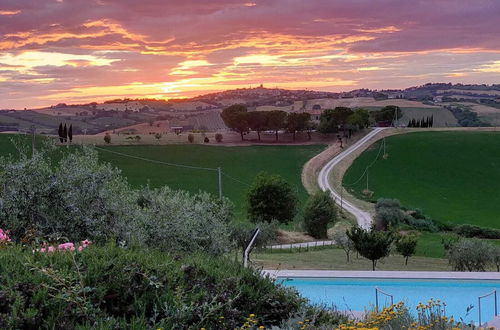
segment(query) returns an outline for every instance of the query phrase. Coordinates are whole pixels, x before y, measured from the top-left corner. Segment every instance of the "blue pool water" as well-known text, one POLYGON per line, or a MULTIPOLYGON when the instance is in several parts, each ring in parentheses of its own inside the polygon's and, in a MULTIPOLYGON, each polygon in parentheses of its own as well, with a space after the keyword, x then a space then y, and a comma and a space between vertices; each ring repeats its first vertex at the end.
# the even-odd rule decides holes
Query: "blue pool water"
MULTIPOLYGON (((374 309, 375 303, 375 287, 394 296, 394 303, 404 301, 411 310, 416 312, 415 306, 420 302, 425 304, 429 299, 440 300, 446 303, 446 316, 453 316, 457 321, 461 318, 467 322, 478 322, 478 297, 489 293, 500 286, 500 281, 486 280, 458 280, 414 279, 388 279, 366 278, 282 278, 283 286, 295 287, 301 295, 309 299, 312 303, 324 305, 342 310, 362 311, 374 309), (467 307, 473 306, 468 314, 467 307)), ((494 299, 493 295, 481 300, 481 323, 491 320, 494 315, 494 299)), ((390 306, 390 299, 379 294, 379 306, 390 306)))

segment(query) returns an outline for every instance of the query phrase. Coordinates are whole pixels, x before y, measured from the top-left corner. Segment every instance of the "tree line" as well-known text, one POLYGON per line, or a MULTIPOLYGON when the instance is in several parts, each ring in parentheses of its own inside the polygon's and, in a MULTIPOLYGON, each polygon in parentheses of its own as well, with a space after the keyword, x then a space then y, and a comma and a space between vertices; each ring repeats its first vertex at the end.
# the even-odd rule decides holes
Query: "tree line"
POLYGON ((309 113, 289 113, 280 110, 266 111, 251 111, 250 113, 245 105, 237 104, 228 107, 223 110, 221 116, 226 126, 240 134, 243 141, 244 135, 251 131, 257 132, 258 140, 261 141, 261 132, 270 130, 274 131, 276 141, 279 139, 278 134, 280 130, 285 130, 293 134, 293 139, 295 140, 297 132, 307 131, 309 139, 311 130, 314 128, 311 123, 309 113))
POLYGON ((409 120, 407 128, 408 127, 412 127, 412 128, 416 127, 417 128, 424 128, 433 127, 433 115, 425 118, 419 119, 421 120, 415 120, 415 118, 409 120))

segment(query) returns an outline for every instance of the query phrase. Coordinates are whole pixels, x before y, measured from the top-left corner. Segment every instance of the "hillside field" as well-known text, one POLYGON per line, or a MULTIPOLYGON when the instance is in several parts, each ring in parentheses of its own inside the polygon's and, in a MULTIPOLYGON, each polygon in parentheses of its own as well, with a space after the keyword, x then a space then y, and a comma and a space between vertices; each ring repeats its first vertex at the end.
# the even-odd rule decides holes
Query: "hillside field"
MULTIPOLYGON (((211 168, 216 168, 220 166, 225 174, 223 178, 223 194, 235 203, 237 219, 244 219, 245 196, 248 186, 259 172, 264 171, 271 174, 278 174, 285 178, 297 191, 301 204, 305 202, 307 194, 301 182, 301 169, 306 162, 324 149, 325 145, 267 146, 224 147, 197 145, 135 145, 131 146, 107 146, 103 149, 164 162, 211 168)), ((167 166, 122 156, 104 151, 99 151, 99 156, 102 161, 109 162, 119 168, 132 186, 137 187, 149 184, 152 188, 167 185, 175 189, 183 189, 191 192, 206 191, 214 194, 218 194, 217 171, 199 170, 167 166)), ((0 135, 0 155, 17 154, 16 150, 10 141, 11 136, 22 141, 29 147, 31 140, 26 136, 0 135)))
MULTIPOLYGON (((387 159, 380 157, 369 170, 369 190, 374 192, 371 200, 382 198, 398 198, 403 206, 422 209, 425 214, 440 222, 467 223, 488 227, 500 228, 500 193, 497 186, 500 181, 500 133, 494 132, 416 132, 386 138, 387 159)), ((353 186, 348 186, 359 179, 365 169, 377 156, 381 142, 379 141, 357 158, 347 172, 343 179, 344 187, 359 198, 364 198, 362 192, 366 187, 366 176, 353 186)))

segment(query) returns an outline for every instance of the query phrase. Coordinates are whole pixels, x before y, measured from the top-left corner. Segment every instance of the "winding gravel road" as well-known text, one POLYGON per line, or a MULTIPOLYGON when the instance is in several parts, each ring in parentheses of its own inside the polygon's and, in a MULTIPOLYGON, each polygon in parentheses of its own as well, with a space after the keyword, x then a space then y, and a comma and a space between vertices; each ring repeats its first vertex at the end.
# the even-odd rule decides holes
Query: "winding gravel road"
MULTIPOLYGON (((341 204, 341 198, 340 193, 335 190, 330 184, 329 179, 330 174, 334 167, 350 154, 365 144, 371 139, 386 128, 375 128, 364 137, 330 160, 321 170, 318 177, 318 186, 324 191, 330 191, 336 203, 340 206, 341 204)), ((373 220, 372 216, 369 212, 363 211, 348 201, 343 198, 342 206, 345 210, 353 215, 357 220, 359 226, 366 229, 369 229, 373 220)))

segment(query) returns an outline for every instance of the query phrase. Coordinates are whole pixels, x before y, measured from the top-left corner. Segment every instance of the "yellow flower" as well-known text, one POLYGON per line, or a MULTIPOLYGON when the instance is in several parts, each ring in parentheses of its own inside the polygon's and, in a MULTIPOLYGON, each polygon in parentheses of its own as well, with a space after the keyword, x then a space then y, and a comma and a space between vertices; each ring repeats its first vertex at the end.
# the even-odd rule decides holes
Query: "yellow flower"
POLYGON ((254 314, 250 314, 249 317, 253 318, 253 317, 257 316, 254 314))

